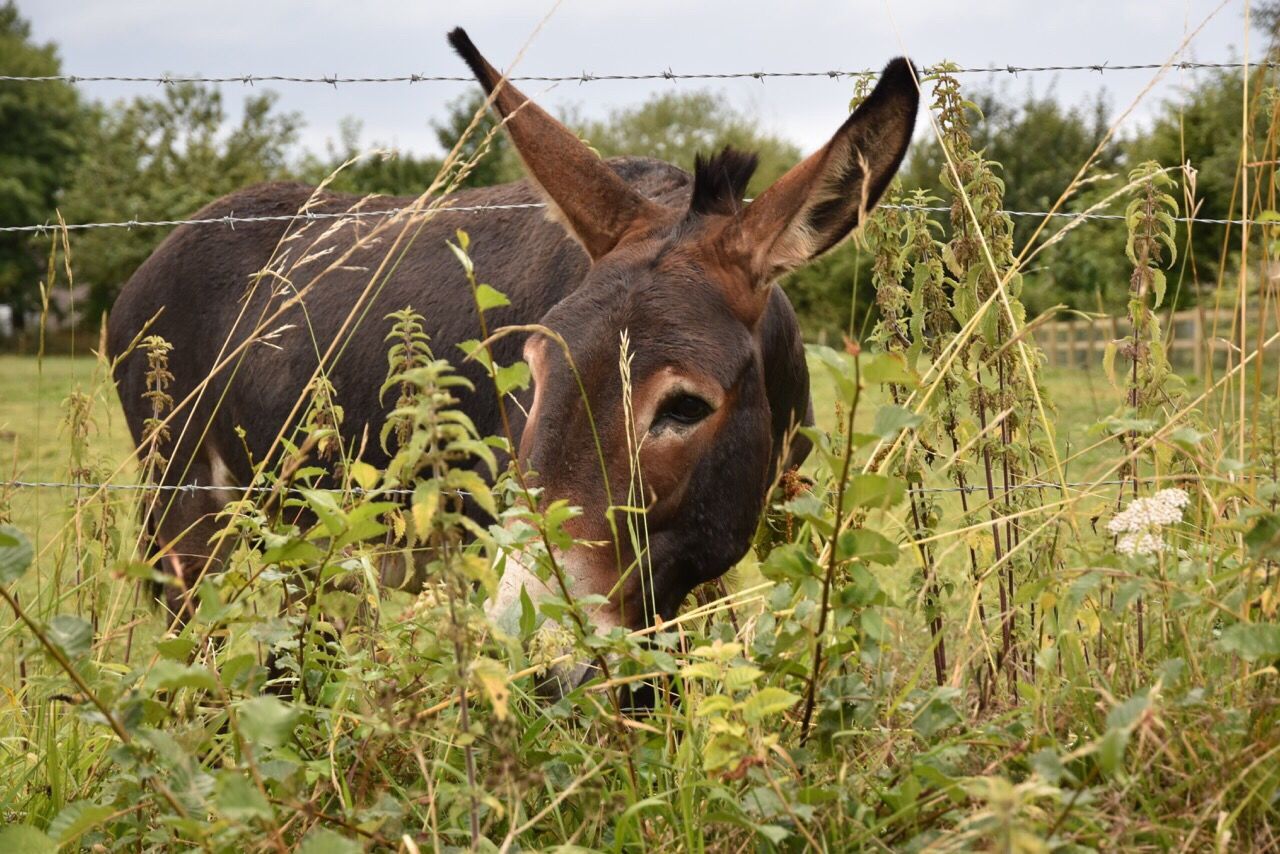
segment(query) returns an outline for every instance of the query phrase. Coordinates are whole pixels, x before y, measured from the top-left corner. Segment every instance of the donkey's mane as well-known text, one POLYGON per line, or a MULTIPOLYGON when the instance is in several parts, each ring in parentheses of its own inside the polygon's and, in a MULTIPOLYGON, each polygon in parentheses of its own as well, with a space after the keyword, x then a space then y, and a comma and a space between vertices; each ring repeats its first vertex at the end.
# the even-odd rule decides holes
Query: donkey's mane
POLYGON ((727 146, 718 153, 706 158, 700 153, 695 156, 694 181, 689 211, 690 215, 720 214, 731 215, 740 211, 747 185, 757 167, 758 159, 756 154, 742 151, 727 146))

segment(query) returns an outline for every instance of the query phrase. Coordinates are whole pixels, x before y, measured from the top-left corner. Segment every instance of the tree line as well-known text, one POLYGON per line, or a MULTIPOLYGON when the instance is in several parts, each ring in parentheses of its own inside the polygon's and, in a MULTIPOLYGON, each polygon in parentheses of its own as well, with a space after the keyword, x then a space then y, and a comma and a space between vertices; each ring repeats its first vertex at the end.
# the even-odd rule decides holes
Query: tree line
MULTIPOLYGON (((182 218, 233 189, 272 179, 317 183, 351 160, 332 182, 333 190, 415 196, 428 186, 442 165, 441 158, 404 153, 354 159, 369 147, 355 118, 342 121, 337 137, 321 154, 299 146, 300 114, 281 110, 272 91, 249 95, 240 118, 233 122, 221 89, 186 82, 108 105, 86 100, 71 84, 0 82, 0 226, 48 222, 57 209, 68 222, 182 218)), ((1075 189, 1059 208, 1067 212, 1088 210, 1119 188, 1130 165, 1154 159, 1167 167, 1192 166, 1173 173, 1183 195, 1204 219, 1238 216, 1242 71, 1225 69, 1198 73, 1180 94, 1160 104, 1146 128, 1109 134, 1114 115, 1103 92, 1082 105, 1065 105, 1050 91, 978 86, 968 95, 981 117, 972 130, 974 146, 1000 165, 1009 210, 1047 211, 1074 181, 1075 189), (1092 158, 1090 170, 1077 177, 1081 165, 1092 158)), ((658 93, 639 105, 616 110, 603 120, 566 119, 602 156, 647 154, 690 169, 695 155, 729 145, 760 153, 760 166, 749 190, 757 193, 803 157, 795 143, 761 128, 754 117, 727 104, 712 90, 658 93)), ((1078 310, 1121 310, 1129 276, 1123 223, 1091 222, 1063 241, 1047 240, 1060 225, 1039 230, 1040 218, 1015 218, 1015 247, 1037 249, 1026 265, 1026 301, 1032 314, 1062 305, 1078 310)), ((875 320, 870 250, 856 238, 794 276, 787 289, 810 336, 857 334, 875 320)), ((85 317, 99 318, 127 278, 169 232, 159 227, 71 232, 75 280, 89 287, 85 317)), ((17 322, 36 308, 50 255, 50 236, 0 232, 0 302, 12 306, 17 322)), ((1232 258, 1226 226, 1179 225, 1179 245, 1188 247, 1173 304, 1188 305, 1232 258)), ((58 75, 63 64, 55 44, 38 44, 12 0, 0 7, 0 75, 58 75)), ((919 188, 923 198, 941 197, 945 155, 933 134, 924 133, 913 147, 900 176, 902 198, 919 188)), ((472 187, 520 178, 520 166, 501 135, 494 135, 488 154, 464 179, 472 187)), ((482 102, 477 92, 457 98, 431 125, 443 152, 455 146, 482 102)), ((1261 138, 1280 102, 1272 72, 1263 69, 1249 79, 1254 129, 1261 138)), ((492 125, 485 122, 462 146, 472 154, 492 125)), ((1270 30, 1276 22, 1269 5, 1255 18, 1270 30)))

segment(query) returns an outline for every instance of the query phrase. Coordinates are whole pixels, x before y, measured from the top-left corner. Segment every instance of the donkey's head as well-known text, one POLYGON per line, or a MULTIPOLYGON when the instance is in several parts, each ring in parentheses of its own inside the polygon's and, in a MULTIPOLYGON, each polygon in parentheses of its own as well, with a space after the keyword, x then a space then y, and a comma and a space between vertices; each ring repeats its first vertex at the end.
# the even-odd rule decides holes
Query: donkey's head
MULTIPOLYGON (((889 63, 874 90, 824 147, 795 167, 748 205, 742 201, 756 158, 730 150, 697 164, 691 193, 674 206, 645 198, 561 124, 526 98, 486 61, 461 29, 449 39, 488 92, 527 170, 555 216, 590 256, 591 268, 583 283, 541 320, 548 332, 531 335, 523 351, 534 378, 534 397, 519 444, 519 464, 535 475, 545 501, 564 498, 584 511, 568 528, 577 538, 588 542, 559 557, 575 595, 596 594, 609 598, 594 614, 597 626, 642 626, 659 614, 669 619, 694 586, 720 576, 745 554, 792 431, 808 409, 807 379, 792 313, 773 282, 840 243, 880 197, 898 168, 910 140, 919 99, 912 67, 904 58, 889 63), (628 505, 647 509, 629 536, 626 515, 610 510, 628 505), (630 359, 629 382, 624 384, 619 356, 630 359)), ((509 567, 496 608, 515 606, 522 585, 535 597, 542 585, 518 567, 509 567)))

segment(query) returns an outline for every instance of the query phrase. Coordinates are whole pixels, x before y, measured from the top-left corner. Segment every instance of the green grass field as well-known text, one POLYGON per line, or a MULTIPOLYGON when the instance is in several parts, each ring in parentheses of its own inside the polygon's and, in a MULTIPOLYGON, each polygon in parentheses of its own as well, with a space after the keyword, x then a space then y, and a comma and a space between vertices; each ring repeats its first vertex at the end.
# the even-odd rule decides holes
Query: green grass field
MULTIPOLYGON (((242 510, 230 518, 245 536, 225 572, 203 589, 199 614, 182 633, 165 633, 162 613, 144 602, 135 558, 137 493, 86 494, 64 489, 6 489, 0 512, 35 544, 34 568, 8 589, 25 616, 0 630, 0 813, 13 829, 0 841, 82 848, 249 850, 353 851, 576 846, 594 850, 917 850, 921 851, 1262 850, 1275 843, 1280 793, 1275 618, 1280 599, 1271 554, 1280 516, 1265 510, 1274 482, 1244 491, 1230 477, 1274 472, 1275 408, 1247 393, 1256 458, 1233 462, 1208 418, 1231 401, 1209 400, 1185 421, 1210 427, 1200 445, 1169 445, 1143 465, 1156 474, 1194 469, 1205 477, 1156 557, 1123 557, 1104 527, 1117 508, 1114 485, 1035 490, 995 510, 975 495, 967 517, 955 492, 931 493, 917 504, 865 505, 835 537, 831 463, 816 453, 808 467, 817 491, 778 508, 749 566, 663 631, 585 642, 563 628, 560 643, 583 644, 613 662, 613 674, 552 705, 534 697, 532 673, 566 647, 495 637, 480 609, 496 547, 486 536, 436 567, 423 595, 315 586, 305 564, 338 578, 379 549, 374 541, 330 555, 316 545, 346 524, 374 536, 396 523, 369 525, 365 496, 346 496, 330 518, 338 528, 302 532, 242 510), (635 680, 661 678, 679 691, 642 716, 617 714, 618 691, 635 680), (284 700, 262 692, 270 650, 299 681, 284 700), (359 605, 381 613, 377 626, 352 624, 335 636, 331 615, 351 616, 359 605), (826 629, 817 630, 825 578, 833 584, 826 629), (279 609, 284 584, 294 604, 279 609)), ((8 479, 133 481, 135 468, 115 393, 94 359, 0 357, 0 431, 8 479)), ((1109 481, 1124 448, 1095 429, 1124 399, 1096 370, 1044 372, 1041 389, 1067 481, 1109 481)), ((816 360, 812 366, 818 427, 838 434, 838 389, 816 360)), ((978 451, 932 460, 923 485, 949 489, 952 465, 981 482, 978 451)), ((891 397, 872 383, 859 401, 854 434, 877 430, 891 397)), ((870 476, 859 489, 891 489, 895 479, 870 476)), ((437 513, 440 537, 458 524, 437 513)), ((872 466, 868 445, 854 467, 872 466)))

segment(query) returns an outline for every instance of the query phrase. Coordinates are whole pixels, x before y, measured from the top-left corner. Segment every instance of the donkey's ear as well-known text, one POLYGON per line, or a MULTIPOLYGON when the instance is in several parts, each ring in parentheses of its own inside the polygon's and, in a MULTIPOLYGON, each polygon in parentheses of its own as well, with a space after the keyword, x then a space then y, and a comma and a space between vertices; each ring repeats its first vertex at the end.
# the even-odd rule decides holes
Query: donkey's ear
POLYGON ((456 28, 448 36, 450 44, 466 62, 492 100, 493 107, 501 117, 530 178, 538 185, 554 213, 594 260, 610 252, 627 234, 660 210, 628 185, 567 128, 528 99, 486 61, 462 28, 456 28))
POLYGON ((874 206, 894 176, 910 143, 919 101, 919 90, 913 67, 906 58, 893 59, 885 68, 875 88, 825 146, 789 171, 748 206, 738 227, 733 232, 737 250, 746 255, 752 273, 761 284, 800 266, 837 245, 857 226, 862 216, 874 206))

